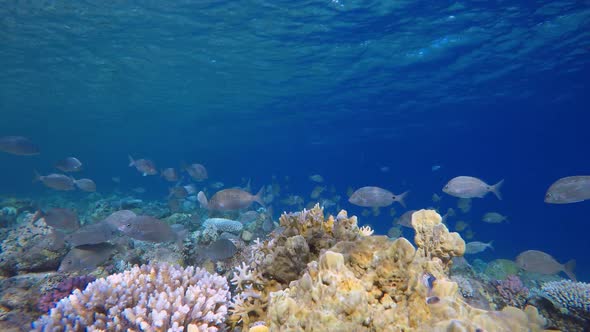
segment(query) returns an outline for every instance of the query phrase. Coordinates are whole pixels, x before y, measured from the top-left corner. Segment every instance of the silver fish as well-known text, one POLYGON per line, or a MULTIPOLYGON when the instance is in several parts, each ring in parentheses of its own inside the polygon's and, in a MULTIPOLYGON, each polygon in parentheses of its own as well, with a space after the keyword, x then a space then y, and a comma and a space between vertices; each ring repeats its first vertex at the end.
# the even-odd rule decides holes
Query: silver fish
POLYGON ((38 155, 40 152, 37 146, 31 142, 28 138, 20 136, 5 136, 0 138, 0 151, 16 155, 27 156, 38 155))
POLYGON ((108 260, 113 253, 115 248, 112 244, 105 243, 95 245, 86 247, 87 248, 72 248, 68 254, 63 258, 58 270, 60 272, 69 272, 78 271, 93 270, 101 264, 108 260))
POLYGON ((408 228, 412 228, 411 222, 412 214, 418 210, 410 210, 408 211, 407 211, 403 214, 397 219, 397 224, 408 228))
POLYGON ((309 176, 309 179, 314 182, 318 183, 322 183, 324 182, 324 178, 320 175, 319 174, 316 174, 309 176))
POLYGON ((137 216, 133 211, 129 210, 120 210, 113 213, 103 220, 103 222, 110 226, 113 229, 117 229, 127 223, 127 221, 137 216))
POLYGON ((94 181, 90 179, 83 178, 83 179, 74 180, 75 185, 81 190, 83 191, 90 192, 95 192, 96 190, 96 185, 94 181))
POLYGON ((365 207, 385 207, 397 202, 404 207, 407 207, 404 200, 408 193, 407 191, 401 194, 397 195, 385 189, 378 187, 371 186, 367 186, 356 190, 352 194, 349 199, 349 202, 355 205, 365 207))
POLYGON ((75 189, 74 182, 72 178, 62 174, 50 174, 45 176, 41 175, 35 171, 35 176, 33 182, 41 181, 44 185, 48 187, 56 190, 65 191, 70 191, 75 189))
POLYGON ((478 241, 472 241, 474 242, 470 242, 465 245, 465 254, 475 254, 480 253, 484 251, 489 248, 494 249, 492 245, 493 241, 486 243, 478 241))
POLYGON ((158 219, 148 216, 140 216, 142 215, 131 218, 117 228, 118 230, 130 237, 139 240, 153 242, 168 242, 177 240, 177 237, 170 225, 158 219))
POLYGON ((201 164, 196 163, 189 165, 185 166, 185 169, 189 174, 195 181, 203 181, 207 179, 208 178, 208 174, 206 168, 201 164))
POLYGON ((526 271, 549 275, 556 274, 562 271, 572 280, 576 280, 576 275, 572 272, 576 265, 575 260, 571 260, 564 264, 559 263, 557 260, 550 255, 544 252, 536 250, 528 250, 519 254, 516 258, 516 265, 526 271))
POLYGON ((176 170, 173 168, 167 168, 161 171, 161 175, 165 180, 170 182, 174 182, 178 181, 178 176, 176 170))
POLYGON ((148 159, 140 159, 134 160, 130 155, 128 156, 129 160, 129 167, 134 167, 144 176, 151 175, 155 175, 157 174, 157 170, 155 165, 154 162, 148 159))
POLYGON ((545 202, 553 204, 563 204, 579 202, 590 199, 590 176, 571 176, 559 179, 550 186, 545 195, 545 202))
POLYGON ((235 245, 231 240, 225 239, 220 239, 210 244, 206 249, 206 256, 210 259, 215 261, 218 260, 223 260, 234 256, 237 251, 237 247, 235 245))
POLYGON ((66 240, 71 246, 75 247, 93 245, 110 241, 112 239, 116 236, 115 230, 108 224, 103 221, 97 223, 86 225, 82 227, 73 233, 69 234, 66 238, 66 240))
POLYGON ((240 189, 226 189, 219 191, 208 201, 203 192, 199 192, 198 197, 200 204, 210 210, 217 211, 228 211, 244 209, 249 207, 255 201, 264 207, 264 203, 262 199, 263 191, 262 187, 259 192, 255 196, 249 193, 240 189))
POLYGON ((40 210, 33 218, 35 221, 38 217, 42 217, 47 225, 61 230, 68 231, 72 231, 77 230, 80 226, 78 217, 75 211, 69 209, 61 208, 52 208, 44 212, 40 210))
POLYGON ((56 163, 55 166, 58 169, 64 172, 77 172, 82 170, 82 164, 77 158, 73 157, 68 157, 66 158, 61 160, 56 163))
POLYGON ((508 218, 499 213, 495 212, 488 212, 483 215, 482 220, 483 222, 492 223, 501 223, 505 221, 508 221, 508 218))
POLYGON ((487 193, 491 192, 495 194, 497 198, 501 200, 502 198, 500 191, 500 187, 502 186, 504 180, 500 180, 499 182, 492 186, 489 185, 477 178, 468 176, 459 176, 452 179, 443 187, 442 191, 452 196, 463 198, 483 198, 487 193))

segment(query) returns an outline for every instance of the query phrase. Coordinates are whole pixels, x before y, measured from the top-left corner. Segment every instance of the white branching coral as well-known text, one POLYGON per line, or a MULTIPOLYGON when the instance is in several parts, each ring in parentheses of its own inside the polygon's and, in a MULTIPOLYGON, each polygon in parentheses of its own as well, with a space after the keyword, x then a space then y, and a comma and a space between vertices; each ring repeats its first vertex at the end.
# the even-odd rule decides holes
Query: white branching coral
POLYGON ((366 225, 359 228, 359 234, 363 236, 371 236, 374 232, 374 231, 370 226, 366 225))
POLYGON ((162 263, 157 265, 136 266, 129 270, 100 279, 88 285, 84 291, 76 290, 73 294, 57 303, 56 307, 33 324, 33 331, 139 331, 193 331, 212 332, 225 329, 225 322, 227 315, 230 296, 229 287, 225 278, 191 266, 184 268, 162 263))

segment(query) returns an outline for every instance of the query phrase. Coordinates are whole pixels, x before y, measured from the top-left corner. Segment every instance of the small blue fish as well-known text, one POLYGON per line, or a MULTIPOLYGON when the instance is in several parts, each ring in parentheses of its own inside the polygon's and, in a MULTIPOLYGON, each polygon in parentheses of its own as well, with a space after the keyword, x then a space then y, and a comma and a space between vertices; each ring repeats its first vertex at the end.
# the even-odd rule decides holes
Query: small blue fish
POLYGON ((431 169, 433 172, 436 171, 440 170, 442 166, 438 165, 433 165, 431 168, 431 169))
POLYGON ((424 273, 421 278, 421 280, 423 284, 427 289, 428 291, 429 296, 433 288, 434 283, 437 279, 432 274, 428 273, 424 273))

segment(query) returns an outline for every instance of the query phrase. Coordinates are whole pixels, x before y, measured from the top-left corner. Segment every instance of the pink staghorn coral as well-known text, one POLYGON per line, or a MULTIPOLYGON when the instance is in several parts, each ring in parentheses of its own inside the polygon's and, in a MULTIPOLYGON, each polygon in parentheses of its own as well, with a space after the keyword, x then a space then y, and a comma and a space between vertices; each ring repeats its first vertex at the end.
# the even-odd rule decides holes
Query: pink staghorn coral
POLYGON ((225 278, 191 266, 185 268, 161 263, 163 264, 136 266, 129 270, 103 278, 89 284, 84 291, 75 290, 73 294, 61 300, 49 313, 32 324, 35 331, 89 331, 95 330, 116 331, 151 331, 155 332, 166 331, 203 331, 212 332, 224 329, 230 295, 228 284, 225 278))

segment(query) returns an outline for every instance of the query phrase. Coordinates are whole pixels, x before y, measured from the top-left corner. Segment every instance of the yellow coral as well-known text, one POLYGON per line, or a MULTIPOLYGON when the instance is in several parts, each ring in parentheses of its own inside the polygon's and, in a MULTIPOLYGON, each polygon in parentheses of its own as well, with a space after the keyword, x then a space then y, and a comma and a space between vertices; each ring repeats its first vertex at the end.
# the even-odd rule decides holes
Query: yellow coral
POLYGON ((355 241, 343 241, 323 253, 318 260, 309 263, 306 271, 299 280, 291 282, 289 288, 271 293, 268 308, 269 329, 281 331, 474 331, 481 329, 491 332, 518 331, 541 331, 544 321, 532 307, 523 311, 515 308, 507 308, 501 311, 487 311, 471 307, 463 301, 456 283, 448 279, 445 268, 449 258, 464 251, 464 242, 446 229, 441 227, 439 215, 425 210, 413 223, 419 231, 417 250, 404 237, 392 241, 383 236, 362 237, 355 241), (423 275, 433 275, 436 279, 433 284, 423 282, 423 275))
POLYGON ((422 209, 413 213, 411 223, 416 233, 414 241, 418 248, 418 254, 426 258, 430 259, 435 257, 441 260, 446 268, 452 257, 463 256, 465 249, 465 243, 459 234, 455 232, 450 232, 442 222, 441 216, 433 210, 426 210, 422 209))

